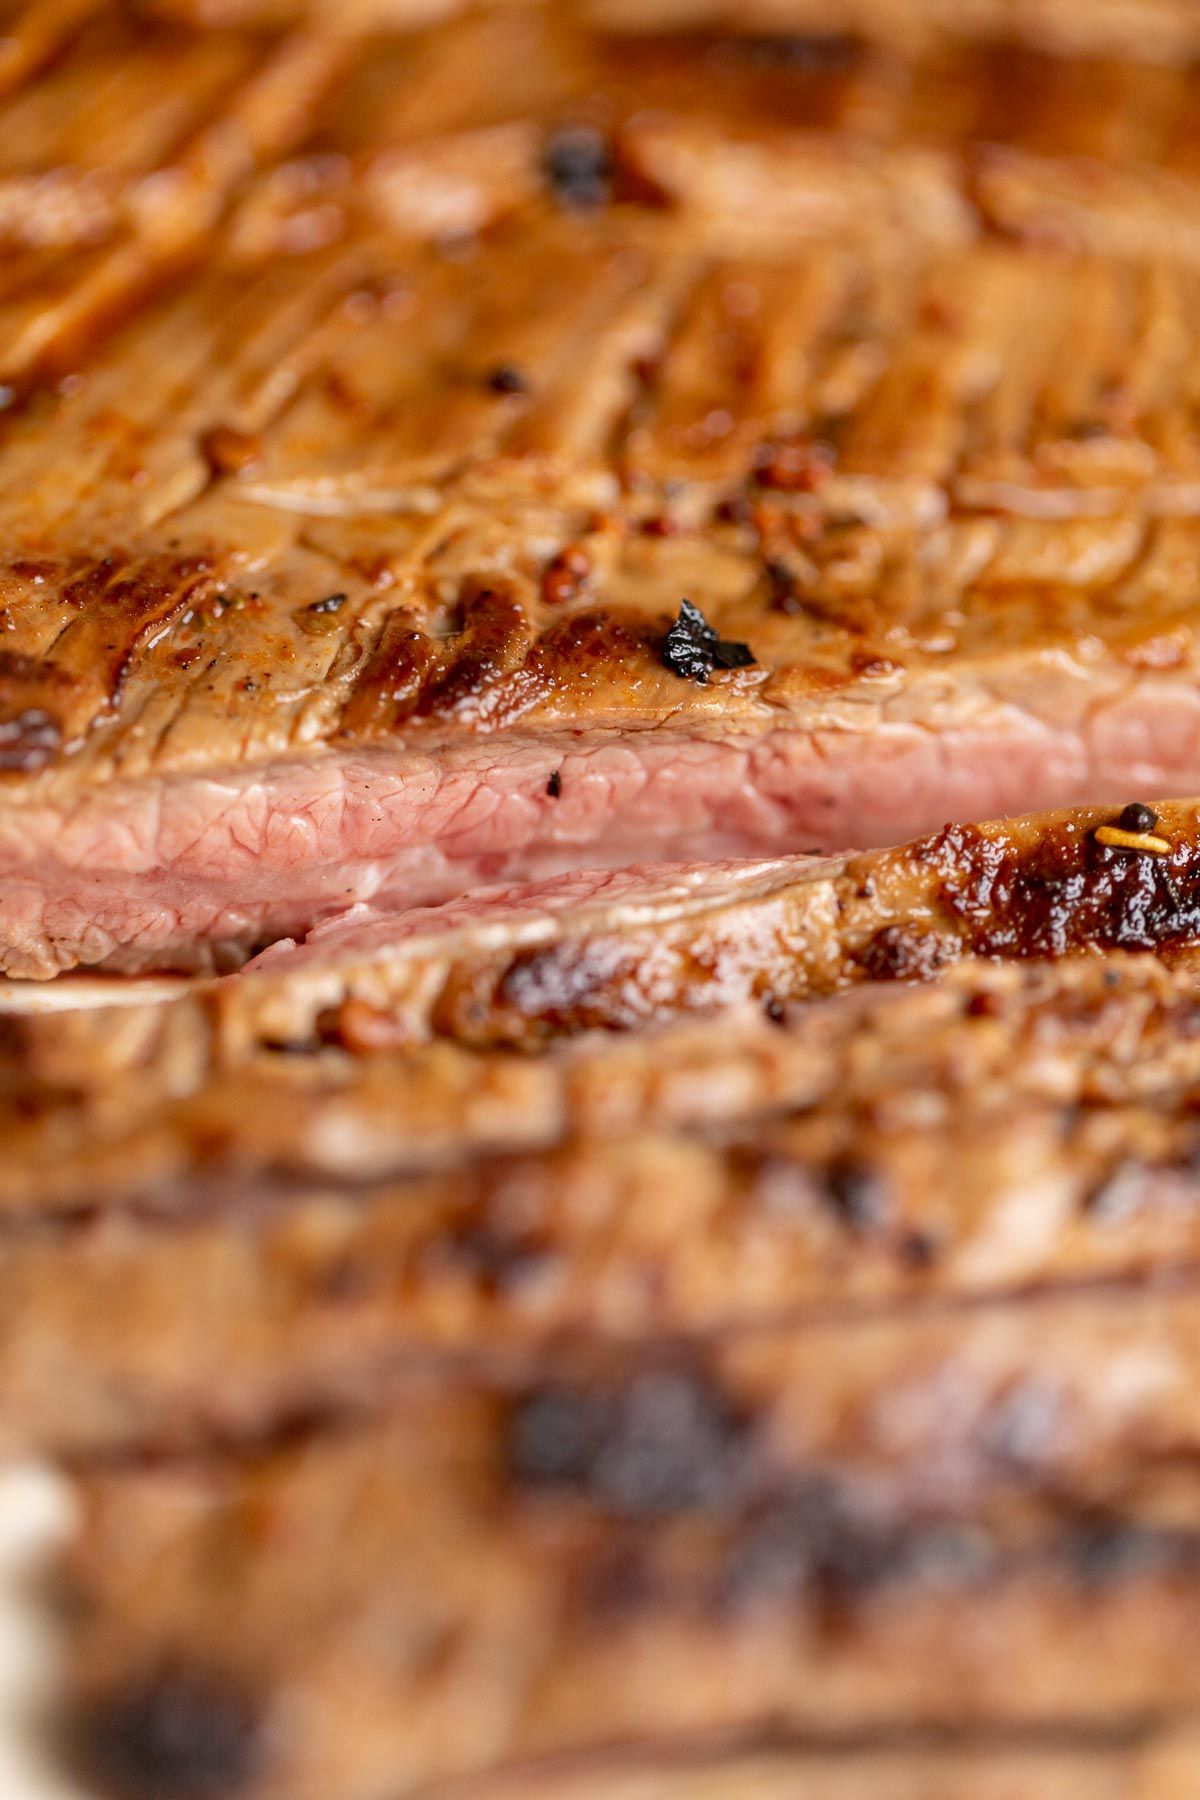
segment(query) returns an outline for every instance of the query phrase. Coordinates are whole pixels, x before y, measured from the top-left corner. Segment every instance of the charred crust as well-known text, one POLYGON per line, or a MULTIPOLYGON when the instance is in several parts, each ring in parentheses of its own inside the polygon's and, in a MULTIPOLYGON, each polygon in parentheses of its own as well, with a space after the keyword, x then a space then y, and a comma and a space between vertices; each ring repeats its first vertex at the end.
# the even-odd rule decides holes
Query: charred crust
POLYGON ((494 685, 520 665, 534 637, 527 615, 515 596, 498 585, 480 584, 469 589, 463 599, 463 628, 450 663, 427 685, 414 710, 418 717, 443 716, 471 712, 494 685))
POLYGON ((626 984, 633 950, 624 940, 601 937, 583 944, 561 943, 522 951, 512 958, 495 987, 495 999, 499 1007, 527 1025, 535 1022, 552 1030, 572 1030, 594 1026, 610 1026, 628 1020, 628 999, 622 1007, 619 990, 626 984))
POLYGON ((661 655, 664 665, 678 676, 706 686, 714 669, 738 669, 755 664, 755 657, 747 644, 722 639, 697 607, 686 598, 681 601, 680 609, 663 642, 661 655))
POLYGON ((656 642, 652 627, 643 631, 601 609, 564 615, 542 634, 531 650, 521 676, 523 703, 536 704, 543 701, 560 705, 565 692, 587 692, 599 683, 632 678, 647 662, 649 649, 656 642))
POLYGON ((848 1485, 822 1470, 795 1478, 756 1515, 746 1521, 730 1549, 717 1581, 717 1601, 723 1610, 737 1611, 762 1604, 792 1606, 804 1599, 830 1629, 837 1625, 842 1607, 888 1583, 928 1580, 959 1583, 984 1576, 995 1562, 990 1544, 954 1522, 934 1521, 916 1523, 877 1518, 863 1508, 848 1485))
POLYGON ((377 645, 358 678, 342 716, 342 733, 350 736, 391 730, 411 716, 424 684, 435 664, 435 649, 429 637, 419 629, 413 616, 401 608, 387 618, 377 645))
POLYGON ((520 1487, 571 1492, 613 1514, 631 1517, 652 1517, 692 1511, 722 1512, 739 1499, 748 1477, 751 1445, 750 1423, 700 1370, 667 1367, 637 1372, 619 1384, 597 1389, 553 1383, 526 1392, 515 1404, 506 1425, 506 1460, 510 1479, 520 1487))
POLYGON ((1192 940, 1200 934, 1200 878, 1194 846, 1180 842, 1169 856, 1136 855, 1098 843, 1092 834, 1068 825, 1027 846, 1015 843, 1009 834, 956 824, 928 843, 921 853, 940 876, 943 903, 962 932, 966 947, 977 954, 999 957, 1057 957, 1084 946, 1130 950, 1151 950, 1192 940))
POLYGON ((1100 1515, 1074 1523, 1062 1536, 1060 1549, 1072 1576, 1080 1587, 1093 1588, 1198 1566, 1200 1562, 1200 1538, 1193 1532, 1156 1526, 1125 1518, 1100 1515))
POLYGON ((260 1712, 252 1697, 224 1677, 181 1665, 161 1668, 110 1693, 95 1696, 80 1709, 73 1735, 74 1759, 85 1778, 100 1785, 117 1800, 232 1800, 246 1789, 261 1768, 263 1747, 260 1712))

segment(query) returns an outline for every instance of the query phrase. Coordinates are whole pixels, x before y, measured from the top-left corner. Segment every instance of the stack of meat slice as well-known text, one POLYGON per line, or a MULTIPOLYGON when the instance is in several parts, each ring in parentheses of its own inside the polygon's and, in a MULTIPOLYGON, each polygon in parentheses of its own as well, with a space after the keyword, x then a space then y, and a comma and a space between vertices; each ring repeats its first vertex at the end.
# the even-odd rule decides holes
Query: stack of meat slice
POLYGON ((829 0, 492 0, 139 0, 37 0, 0 43, 0 1454, 68 1503, 47 1756, 76 1800, 371 1800, 543 1793, 569 1800, 1181 1800, 1200 1777, 1200 799, 1200 749, 1199 20, 1189 0, 829 0))
POLYGON ((340 929, 201 990, 8 1015, 3 1044, 4 1166, 0 1410, 6 1446, 64 1465, 82 1509, 72 1558, 67 1680, 76 1761, 100 1793, 374 1796, 470 1779, 507 1791, 746 1791, 775 1779, 804 1791, 974 1794, 1020 1777, 1156 1794, 1200 1767, 1187 1722, 1200 1697, 1183 1645, 1200 1598, 1195 1507, 1200 1025, 1192 912, 1200 885, 1200 804, 1069 815, 944 833, 897 852, 562 883, 340 929), (775 1760, 742 1754, 765 1736, 775 1760))

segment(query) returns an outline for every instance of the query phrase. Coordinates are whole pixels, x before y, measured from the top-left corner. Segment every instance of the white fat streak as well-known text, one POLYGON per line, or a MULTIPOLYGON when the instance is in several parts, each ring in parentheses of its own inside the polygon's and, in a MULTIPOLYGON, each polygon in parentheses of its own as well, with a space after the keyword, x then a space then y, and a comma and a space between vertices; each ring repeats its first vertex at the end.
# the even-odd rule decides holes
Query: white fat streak
POLYGON ((77 1510, 71 1484, 51 1466, 33 1461, 0 1465, 0 1795, 5 1800, 92 1800, 54 1765, 53 1750, 40 1738, 36 1722, 51 1709, 60 1680, 60 1645, 41 1584, 77 1522, 77 1510))
POLYGON ((0 978, 0 1014, 24 1014, 145 1004, 174 998, 189 986, 187 978, 109 978, 65 975, 50 981, 30 981, 0 978))

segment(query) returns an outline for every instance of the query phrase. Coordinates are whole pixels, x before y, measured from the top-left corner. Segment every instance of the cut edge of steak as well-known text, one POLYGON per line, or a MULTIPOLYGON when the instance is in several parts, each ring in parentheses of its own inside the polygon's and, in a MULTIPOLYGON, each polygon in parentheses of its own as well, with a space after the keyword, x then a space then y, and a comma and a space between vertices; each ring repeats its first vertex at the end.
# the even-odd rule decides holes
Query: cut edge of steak
POLYGON ((865 981, 925 980, 966 955, 1009 961, 1115 949, 1177 955, 1200 938, 1200 802, 1179 801, 1052 813, 971 826, 954 826, 895 849, 839 857, 645 867, 476 892, 438 908, 363 907, 321 925, 304 944, 278 944, 216 988, 216 1004, 228 1044, 331 1042, 349 1047, 397 1045, 439 1035, 467 1043, 520 1045, 597 1028, 627 1030, 674 1017, 754 1003, 772 1010, 865 981), (1105 843, 1120 819, 1154 823, 1129 843, 1105 843))
POLYGON ((1121 699, 1059 724, 1011 705, 948 711, 946 719, 837 716, 753 732, 670 729, 518 734, 439 745, 329 751, 242 769, 81 784, 50 779, 10 793, 0 814, 0 972, 41 979, 81 965, 129 973, 226 967, 282 937, 302 935, 323 917, 378 898, 416 906, 451 898, 478 886, 644 863, 820 852, 903 841, 951 820, 987 818, 1044 807, 1121 800, 1130 792, 1188 792, 1200 771, 1200 691, 1143 678, 1121 699))

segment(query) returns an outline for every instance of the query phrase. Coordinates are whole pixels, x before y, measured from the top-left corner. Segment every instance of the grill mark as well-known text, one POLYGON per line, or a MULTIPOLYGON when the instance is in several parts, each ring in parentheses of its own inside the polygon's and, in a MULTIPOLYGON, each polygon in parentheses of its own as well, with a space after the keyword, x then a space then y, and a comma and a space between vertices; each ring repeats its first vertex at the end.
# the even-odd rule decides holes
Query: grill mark
POLYGON ((1057 957, 1084 946, 1132 950, 1161 949, 1193 941, 1200 935, 1200 845, 1185 836, 1167 858, 1111 850, 1097 843, 1087 826, 1068 823, 1061 831, 1046 834, 1029 846, 1014 844, 1004 833, 954 825, 915 851, 917 861, 927 861, 939 877, 943 900, 971 952, 987 956, 1057 957))
POLYGON ((462 599, 463 628, 442 668, 425 686, 413 708, 413 716, 481 720, 487 717, 503 682, 519 668, 534 639, 533 629, 523 605, 507 585, 490 580, 469 583, 462 599))
POLYGON ((429 636, 420 629, 419 616, 404 606, 388 614, 374 649, 359 675, 341 714, 340 734, 347 737, 386 735, 412 716, 427 681, 438 664, 435 648, 429 636))
POLYGON ((8 715, 7 767, 28 771, 46 766, 65 743, 79 741, 104 715, 117 711, 128 674, 140 650, 178 619, 191 597, 212 580, 212 567, 206 558, 165 556, 130 559, 117 556, 101 559, 67 581, 60 597, 69 614, 47 657, 37 659, 8 652, 0 653, 0 710, 8 715))

